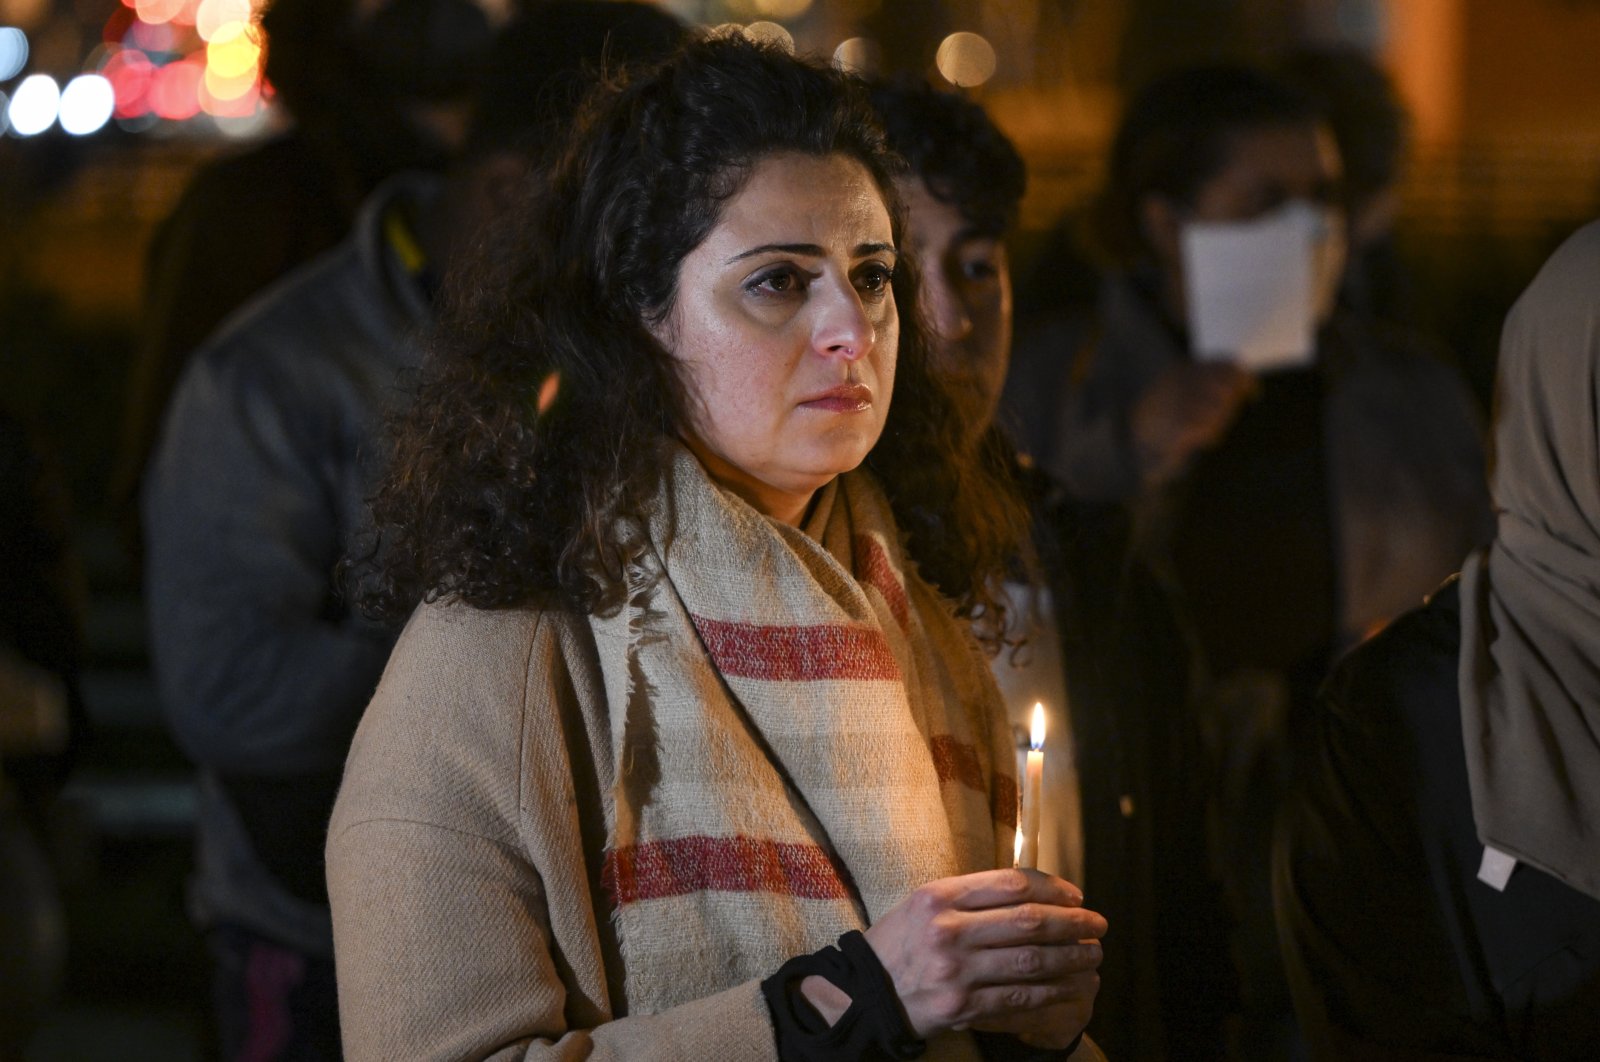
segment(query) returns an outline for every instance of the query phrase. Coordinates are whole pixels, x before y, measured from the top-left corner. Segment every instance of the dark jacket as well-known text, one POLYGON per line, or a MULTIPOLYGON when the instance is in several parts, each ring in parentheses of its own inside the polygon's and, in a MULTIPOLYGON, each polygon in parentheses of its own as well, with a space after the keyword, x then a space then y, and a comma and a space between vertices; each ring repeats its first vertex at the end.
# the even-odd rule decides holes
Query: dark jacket
POLYGON ((393 635, 362 622, 335 594, 334 570, 359 528, 381 462, 384 416, 400 397, 400 374, 419 359, 413 335, 430 317, 423 286, 402 264, 385 229, 390 216, 436 193, 431 177, 387 182, 364 206, 352 239, 263 294, 192 359, 175 394, 143 492, 147 553, 146 589, 155 670, 165 710, 178 742, 200 767, 199 866, 195 899, 203 923, 234 923, 310 954, 332 951, 321 858, 323 835, 350 738, 388 657, 393 635))
POLYGON ((1600 904, 1529 865, 1519 863, 1502 893, 1476 879, 1484 850, 1475 830, 1465 759, 1458 687, 1461 609, 1453 581, 1423 608, 1402 618, 1346 658, 1325 686, 1319 732, 1298 793, 1279 824, 1274 887, 1279 926, 1299 1018, 1317 1059, 1592 1059, 1600 1056, 1600 904))
MULTIPOLYGON (((1306 593, 1305 564, 1328 570, 1320 577, 1328 638, 1348 645, 1375 625, 1413 607, 1492 532, 1480 427, 1466 387, 1414 337, 1341 314, 1319 333, 1316 367, 1264 375, 1261 395, 1249 404, 1215 450, 1199 455, 1162 499, 1138 498, 1142 489, 1129 426, 1132 409, 1165 368, 1190 360, 1182 338, 1167 322, 1153 294, 1136 277, 1112 277, 1103 288, 1097 336, 1060 414, 1054 445, 1043 464, 1076 498, 1134 502, 1162 510, 1150 550, 1163 567, 1185 542, 1164 540, 1210 536, 1233 556, 1207 556, 1208 571, 1224 572, 1234 587, 1221 603, 1225 622, 1272 614, 1271 599, 1306 593), (1239 577, 1251 579, 1264 606, 1236 604, 1239 577), (1262 562, 1277 555, 1285 563, 1263 569, 1262 562)), ((1196 623, 1216 624, 1204 602, 1189 601, 1196 623)), ((1293 624, 1300 618, 1279 609, 1276 622, 1293 624)), ((1206 594, 1206 588, 1183 585, 1185 595, 1206 594)))
POLYGON ((1148 571, 1128 555, 1128 518, 1121 506, 1096 507, 1060 501, 1046 507, 1038 536, 1060 628, 1079 778, 1086 897, 1109 921, 1091 1035, 1111 1059, 1127 1062, 1160 1059, 1200 1060, 1223 1057, 1222 1024, 1238 1004, 1220 887, 1210 872, 1206 843, 1203 764, 1188 686, 1188 650, 1166 596, 1148 571))

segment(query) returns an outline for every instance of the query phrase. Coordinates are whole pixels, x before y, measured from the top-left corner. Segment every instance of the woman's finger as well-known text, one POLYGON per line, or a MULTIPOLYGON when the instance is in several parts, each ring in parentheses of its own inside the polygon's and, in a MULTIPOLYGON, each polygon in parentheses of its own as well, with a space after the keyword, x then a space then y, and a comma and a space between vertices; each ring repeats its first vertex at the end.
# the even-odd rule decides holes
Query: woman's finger
POLYGON ((1073 976, 1097 971, 1103 957, 1100 944, 1096 942, 1081 943, 1029 945, 1014 947, 986 948, 970 953, 963 965, 962 976, 965 982, 972 985, 1001 985, 1062 980, 1073 976))
POLYGON ((938 889, 951 906, 960 910, 976 910, 994 907, 1006 907, 1029 902, 1068 907, 1080 907, 1083 900, 1081 890, 1063 879, 1031 869, 1008 868, 963 875, 934 882, 928 887, 938 889))
POLYGON ((1003 1021, 1007 1018, 1066 1003, 1092 1001, 1098 990, 1100 976, 1092 971, 1070 975, 1053 981, 1016 983, 973 988, 965 994, 963 1012, 951 1026, 981 1027, 1003 1021))
POLYGON ((1064 944, 1101 939, 1109 931, 1106 918, 1087 908, 1029 902, 1010 907, 996 907, 944 915, 952 943, 962 948, 989 948, 1031 944, 1064 944))

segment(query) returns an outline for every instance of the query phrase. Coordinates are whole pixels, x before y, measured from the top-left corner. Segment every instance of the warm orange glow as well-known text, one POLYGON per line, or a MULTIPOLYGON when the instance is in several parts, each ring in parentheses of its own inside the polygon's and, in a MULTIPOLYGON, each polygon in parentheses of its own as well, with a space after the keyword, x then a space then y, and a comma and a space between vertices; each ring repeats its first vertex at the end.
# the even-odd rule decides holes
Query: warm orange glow
POLYGON ((208 44, 206 50, 206 62, 209 71, 213 71, 217 77, 232 80, 253 73, 260 60, 261 50, 244 23, 232 23, 219 29, 208 44))
POLYGON ((1464 6, 1462 0, 1409 0, 1402 4, 1389 4, 1386 9, 1392 22, 1386 61, 1415 124, 1416 139, 1421 146, 1455 142, 1460 138, 1463 106, 1464 6))
MULTIPOLYGON (((218 74, 216 68, 208 65, 206 69, 203 83, 206 94, 212 99, 218 101, 227 101, 236 100, 246 95, 256 88, 256 71, 253 67, 240 77, 225 77, 218 74)), ((217 113, 208 107, 208 113, 217 113)))
POLYGON ((1046 731, 1045 715, 1042 703, 1036 702, 1033 710, 1030 733, 1030 749, 1039 750, 1043 748, 1046 731))
POLYGON ((199 101, 202 110, 214 117, 241 118, 252 116, 258 108, 260 97, 258 84, 252 77, 233 83, 224 82, 224 88, 232 95, 216 95, 211 88, 211 76, 209 70, 199 87, 199 101))
POLYGON ((560 376, 559 372, 551 372, 542 382, 536 402, 536 407, 538 414, 543 415, 553 406, 559 394, 560 376))

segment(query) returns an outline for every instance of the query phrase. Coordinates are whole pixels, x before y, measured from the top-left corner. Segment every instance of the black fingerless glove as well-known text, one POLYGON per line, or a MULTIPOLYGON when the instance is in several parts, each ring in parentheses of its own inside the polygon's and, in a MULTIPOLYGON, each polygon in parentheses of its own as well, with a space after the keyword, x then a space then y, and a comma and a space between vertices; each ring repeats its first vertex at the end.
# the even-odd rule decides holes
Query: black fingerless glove
POLYGON ((926 1042, 916 1037, 904 1014, 889 975, 860 931, 850 931, 839 938, 838 947, 826 947, 815 953, 793 958, 760 985, 772 1016, 781 1062, 875 1062, 918 1058, 926 1051, 926 1042), (800 981, 812 975, 823 977, 850 997, 851 1005, 831 1028, 800 994, 800 981))

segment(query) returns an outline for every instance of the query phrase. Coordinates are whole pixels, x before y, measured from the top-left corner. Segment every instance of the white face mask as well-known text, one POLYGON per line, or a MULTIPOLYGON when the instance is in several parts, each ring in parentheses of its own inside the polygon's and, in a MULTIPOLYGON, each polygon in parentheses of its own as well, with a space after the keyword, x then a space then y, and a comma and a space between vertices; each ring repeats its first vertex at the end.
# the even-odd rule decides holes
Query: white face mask
POLYGON ((1199 359, 1232 361, 1251 369, 1261 370, 1309 364, 1314 357, 1316 327, 1331 315, 1343 272, 1345 256, 1344 224, 1338 211, 1296 199, 1267 214, 1244 222, 1188 222, 1181 228, 1181 239, 1188 324, 1193 351, 1199 359))

